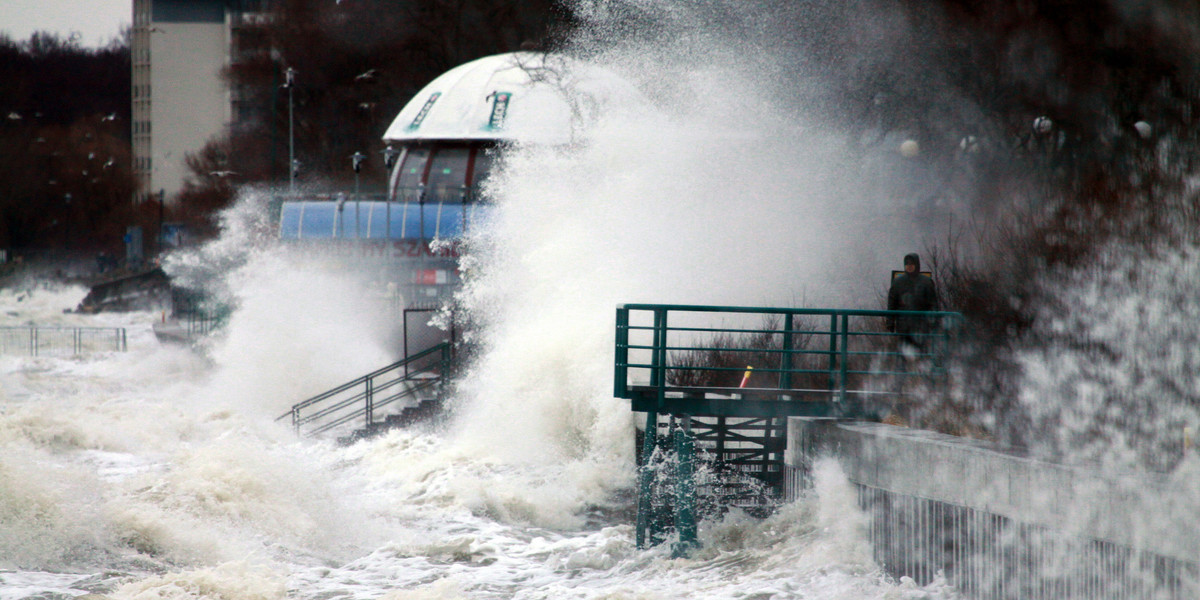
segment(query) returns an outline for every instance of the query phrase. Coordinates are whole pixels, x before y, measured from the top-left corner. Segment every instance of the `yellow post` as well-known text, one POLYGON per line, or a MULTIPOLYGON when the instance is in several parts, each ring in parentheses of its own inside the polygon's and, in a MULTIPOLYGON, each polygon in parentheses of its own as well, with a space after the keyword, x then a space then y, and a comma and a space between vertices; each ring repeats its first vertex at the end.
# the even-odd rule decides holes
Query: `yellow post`
POLYGON ((745 388, 747 385, 751 376, 753 368, 752 366, 747 366, 743 378, 740 383, 739 388, 745 388))

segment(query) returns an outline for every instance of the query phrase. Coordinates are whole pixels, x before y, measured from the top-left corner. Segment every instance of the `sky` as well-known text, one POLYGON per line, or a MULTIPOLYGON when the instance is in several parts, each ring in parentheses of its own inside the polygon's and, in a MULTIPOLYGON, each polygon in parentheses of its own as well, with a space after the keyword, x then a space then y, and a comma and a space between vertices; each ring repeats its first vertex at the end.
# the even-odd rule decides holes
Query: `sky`
POLYGON ((87 46, 99 46, 118 36, 122 25, 132 23, 132 0, 0 0, 0 31, 19 41, 27 40, 34 31, 51 31, 65 37, 76 31, 79 35, 81 44, 87 46))

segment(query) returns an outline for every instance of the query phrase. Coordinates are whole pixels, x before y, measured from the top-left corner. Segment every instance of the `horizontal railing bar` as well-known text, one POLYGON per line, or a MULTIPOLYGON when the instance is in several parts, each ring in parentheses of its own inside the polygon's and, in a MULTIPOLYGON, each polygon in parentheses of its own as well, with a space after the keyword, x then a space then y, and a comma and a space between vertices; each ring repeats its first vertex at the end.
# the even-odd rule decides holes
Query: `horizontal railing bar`
MULTIPOLYGON (((670 352, 684 352, 715 351, 743 353, 768 353, 788 355, 827 355, 831 354, 848 355, 870 355, 875 356, 889 352, 884 350, 877 351, 861 350, 851 350, 846 352, 804 348, 796 349, 749 347, 682 346, 656 346, 640 344, 630 344, 620 346, 632 350, 651 350, 660 349, 670 352)), ((938 338, 943 337, 935 333, 930 334, 904 334, 914 338, 938 338)), ((879 334, 884 337, 895 338, 900 334, 879 334)), ((901 354, 892 351, 892 354, 901 354)))
POLYGON ((78 328, 72 328, 72 326, 60 325, 0 325, 0 331, 28 331, 31 329, 35 329, 39 331, 77 331, 100 332, 116 332, 124 330, 126 328, 96 328, 96 326, 78 326, 78 328))
MULTIPOLYGON (((349 390, 364 384, 371 377, 365 376, 357 379, 316 397, 310 399, 296 405, 296 409, 305 408, 311 405, 328 399, 338 394, 349 390)), ((394 379, 379 385, 374 389, 377 391, 388 388, 406 381, 411 381, 414 375, 429 373, 429 371, 421 371, 407 376, 394 379)), ((356 401, 365 398, 365 391, 363 391, 350 398, 356 401)), ((323 412, 317 414, 321 416, 329 413, 323 412)), ((280 419, 287 416, 283 415, 280 419)))
POLYGON ((405 390, 376 401, 373 405, 373 410, 378 410, 378 409, 389 405, 411 395, 407 390, 405 390))
MULTIPOLYGON (((724 433, 715 430, 705 434, 695 433, 694 438, 698 442, 750 443, 758 445, 763 445, 763 439, 760 432, 759 437, 752 437, 748 435, 738 434, 731 429, 723 432, 724 433)), ((754 430, 758 432, 777 429, 775 428, 758 428, 754 430)), ((746 450, 748 448, 727 448, 728 451, 746 450)))
MULTIPOLYGON (((369 382, 380 378, 389 373, 414 364, 423 359, 428 359, 436 364, 436 359, 431 357, 442 352, 446 344, 442 343, 434 346, 345 383, 293 405, 292 409, 276 418, 276 421, 292 418, 297 426, 309 423, 313 420, 330 414, 330 409, 324 409, 316 414, 303 417, 296 416, 301 410, 316 404, 324 402, 359 386, 364 386, 369 382)), ((383 383, 378 387, 387 387, 402 381, 414 380, 416 376, 434 373, 430 368, 418 370, 388 381, 396 383, 383 383)), ((359 400, 365 399, 365 390, 352 398, 359 400)), ((343 400, 333 406, 344 409, 347 401, 343 400)))
MULTIPOLYGON (((725 333, 780 336, 784 335, 805 336, 825 336, 831 333, 831 329, 812 330, 751 329, 704 328, 690 327, 677 327, 673 326, 666 328, 667 331, 676 332, 701 333, 725 333)), ((876 335, 880 332, 865 330, 860 331, 852 330, 847 332, 832 332, 837 334, 848 333, 852 335, 876 335)), ((656 328, 650 326, 629 326, 628 329, 642 331, 652 331, 656 328)))
POLYGON ((307 436, 318 435, 366 416, 368 426, 379 420, 371 418, 379 409, 409 398, 420 399, 423 392, 441 385, 447 363, 449 344, 442 343, 383 367, 294 405, 290 411, 275 420, 282 420, 290 417, 296 432, 307 436))
POLYGON ((120 352, 127 351, 127 334, 125 328, 115 327, 35 325, 0 326, 0 352, 22 354, 37 356, 43 352, 58 354, 68 352, 73 355, 109 349, 120 352))
MULTIPOLYGON (((301 409, 328 399, 341 393, 364 384, 369 379, 366 377, 360 377, 323 393, 303 401, 294 406, 293 410, 301 409)), ((290 412, 280 417, 280 419, 291 414, 290 412)))
POLYGON ((340 410, 358 403, 365 397, 365 394, 359 394, 358 396, 344 399, 330 406, 319 410, 309 415, 299 418, 295 421, 296 425, 304 425, 323 418, 340 410))
MULTIPOLYGON (((365 415, 366 411, 365 407, 356 410, 348 414, 313 429, 309 433, 309 435, 316 435, 330 430, 365 415)), ((403 392, 395 394, 385 399, 374 404, 374 408, 379 408, 393 403, 405 397, 413 396, 413 391, 417 391, 425 388, 434 386, 437 381, 431 380, 418 380, 421 381, 429 381, 429 383, 423 383, 403 392)))
MULTIPOLYGON (((670 352, 708 351, 715 350, 734 352, 757 352, 787 354, 847 354, 847 352, 836 352, 827 350, 802 348, 796 349, 741 347, 685 346, 674 346, 670 345, 658 347, 650 345, 638 344, 629 344, 620 346, 632 350, 650 350, 661 349, 670 352)), ((903 334, 913 338, 938 338, 943 337, 936 333, 903 334)), ((856 354, 879 355, 882 351, 875 352, 860 350, 848 351, 851 355, 856 354)), ((900 334, 885 333, 883 334, 871 334, 883 337, 896 338, 900 334)), ((833 332, 840 337, 842 334, 833 332)), ((850 336, 854 334, 846 334, 850 336)))
MULTIPOLYGON (((841 354, 843 353, 826 350, 812 349, 797 349, 789 350, 764 348, 760 349, 755 348, 738 350, 733 348, 699 347, 669 346, 665 346, 660 348, 669 352, 688 352, 711 351, 715 350, 724 351, 758 352, 783 354, 788 355, 820 355, 841 354)), ((653 346, 636 345, 620 346, 632 350, 651 350, 660 349, 653 346)))
MULTIPOLYGON (((784 396, 823 395, 854 394, 874 395, 893 393, 881 390, 835 390, 820 388, 780 388, 774 387, 762 388, 669 386, 669 385, 662 388, 666 393, 685 394, 680 398, 699 398, 703 394, 755 396, 784 396)), ((644 397, 652 397, 660 388, 656 386, 632 385, 628 389, 644 397)), ((746 418, 749 416, 739 416, 736 418, 746 418)))
POLYGON ((871 309, 806 309, 800 308, 717 306, 693 305, 621 304, 617 308, 632 311, 643 311, 650 312, 659 311, 676 312, 733 313, 738 314, 747 313, 808 315, 827 316, 833 315, 842 316, 916 316, 962 318, 961 313, 942 311, 894 311, 871 309))
MULTIPOLYGON (((782 426, 778 427, 742 427, 728 424, 725 429, 718 427, 705 430, 695 430, 694 436, 697 441, 719 442, 723 439, 725 443, 734 442, 752 442, 759 445, 764 444, 762 432, 767 431, 783 432, 786 428, 782 426), (735 436, 739 438, 743 437, 746 439, 735 439, 735 436)), ((778 442, 771 442, 772 446, 778 442)), ((699 420, 702 417, 694 417, 699 420)))
POLYGON ((363 416, 366 412, 366 408, 361 408, 345 416, 315 428, 311 431, 310 431, 308 435, 316 435, 334 429, 339 426, 349 422, 359 417, 363 416))
MULTIPOLYGON (((745 371, 745 367, 696 367, 669 365, 665 367, 668 371, 679 372, 734 372, 741 373, 745 371)), ((762 367, 754 366, 754 373, 781 373, 804 374, 828 374, 830 369, 813 369, 809 368, 803 369, 798 368, 785 370, 775 367, 762 367)), ((660 367, 647 363, 628 363, 623 365, 631 369, 655 369, 660 367)))
POLYGON ((344 408, 358 403, 364 399, 366 395, 365 392, 342 400, 330 406, 319 410, 307 416, 300 418, 295 422, 299 425, 306 424, 322 418, 331 414, 335 413, 344 408))
MULTIPOLYGON (((666 368, 669 372, 682 374, 687 373, 745 373, 745 367, 703 367, 667 366, 666 368)), ((793 369, 787 370, 775 367, 761 367, 752 365, 754 374, 762 374, 766 373, 775 374, 785 373, 803 375, 830 374, 830 369, 793 369)), ((865 370, 849 369, 843 372, 848 375, 911 375, 916 373, 900 371, 865 370)), ((658 368, 647 364, 636 363, 627 365, 631 369, 647 369, 658 368)))

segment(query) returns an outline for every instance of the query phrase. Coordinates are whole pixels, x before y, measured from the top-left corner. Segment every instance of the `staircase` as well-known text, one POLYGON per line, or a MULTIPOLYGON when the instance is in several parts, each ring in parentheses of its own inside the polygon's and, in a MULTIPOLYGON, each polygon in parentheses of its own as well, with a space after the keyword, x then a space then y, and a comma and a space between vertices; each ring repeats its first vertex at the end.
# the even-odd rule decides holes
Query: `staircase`
POLYGON ((335 435, 339 444, 346 445, 377 435, 395 427, 403 427, 430 420, 440 414, 443 398, 444 384, 451 368, 452 348, 450 343, 441 343, 298 403, 275 421, 290 419, 296 434, 308 437, 335 435))
POLYGON ((699 482, 698 489, 702 496, 714 499, 719 513, 730 507, 737 507, 753 514, 767 514, 778 504, 783 488, 784 464, 784 452, 786 444, 786 419, 780 418, 692 417, 691 430, 700 459, 710 464, 713 475, 710 482, 699 482))

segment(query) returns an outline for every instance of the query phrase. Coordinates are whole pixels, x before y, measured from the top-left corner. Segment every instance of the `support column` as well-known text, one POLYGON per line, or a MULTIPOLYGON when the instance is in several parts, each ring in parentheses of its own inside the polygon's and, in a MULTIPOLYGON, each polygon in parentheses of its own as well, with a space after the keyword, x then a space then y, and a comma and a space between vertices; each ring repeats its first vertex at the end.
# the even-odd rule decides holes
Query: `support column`
POLYGON ((687 556, 698 545, 695 512, 694 449, 695 441, 691 429, 691 415, 682 415, 681 425, 674 433, 676 457, 676 485, 675 524, 679 539, 672 549, 672 554, 675 558, 687 556))

